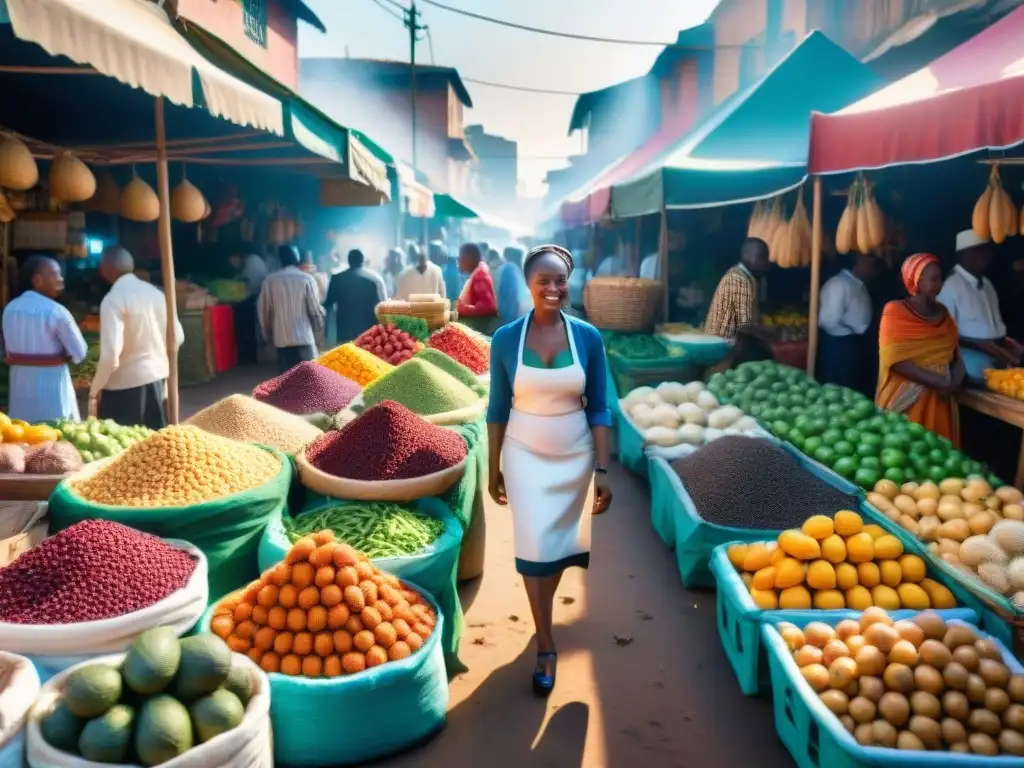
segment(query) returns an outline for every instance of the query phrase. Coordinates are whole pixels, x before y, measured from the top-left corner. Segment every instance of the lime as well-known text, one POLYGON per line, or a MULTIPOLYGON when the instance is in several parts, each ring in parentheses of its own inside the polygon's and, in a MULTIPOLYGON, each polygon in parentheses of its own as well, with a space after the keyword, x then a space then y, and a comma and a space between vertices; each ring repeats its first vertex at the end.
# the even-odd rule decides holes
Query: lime
POLYGON ((852 416, 859 421, 867 420, 875 414, 876 410, 874 405, 870 401, 862 400, 854 405, 850 410, 852 416))
POLYGON ((927 472, 927 477, 935 483, 939 483, 946 478, 946 469, 942 466, 931 466, 927 472))
POLYGON ((823 438, 819 436, 811 436, 806 438, 802 450, 807 454, 813 456, 817 450, 824 446, 823 438))
POLYGON ((901 485, 908 480, 905 473, 902 469, 892 467, 887 469, 884 474, 884 477, 894 482, 898 485, 901 485))
POLYGON ((803 432, 795 427, 792 427, 788 433, 788 441, 798 448, 802 449, 802 447, 806 438, 803 432))
POLYGON ((852 456, 856 453, 855 445, 845 440, 840 440, 833 443, 832 446, 838 456, 852 456))
POLYGON ((808 434, 819 435, 825 432, 828 428, 828 419, 821 417, 812 418, 806 430, 808 434))
POLYGON ((909 449, 910 442, 907 436, 899 432, 887 432, 882 438, 882 444, 887 448, 891 448, 906 451, 909 449))
POLYGON ((881 465, 886 468, 903 468, 907 462, 907 458, 906 454, 899 450, 894 448, 884 448, 880 455, 881 465))
POLYGON ((811 418, 806 414, 799 414, 794 421, 793 426, 802 432, 807 432, 809 424, 811 423, 811 418))
POLYGON ((1005 484, 1000 478, 993 473, 988 474, 988 481, 990 485, 994 488, 998 488, 1004 486, 1005 484))
POLYGON ((787 440, 790 433, 790 425, 784 421, 777 420, 771 423, 771 432, 777 437, 783 440, 787 440))
POLYGON ((842 476, 850 480, 853 480, 858 469, 859 468, 855 459, 848 456, 841 456, 834 464, 833 469, 842 476))
POLYGON ((876 452, 881 450, 881 436, 869 431, 863 433, 861 436, 861 443, 872 445, 876 446, 876 452))
POLYGON ((939 465, 945 462, 946 456, 946 452, 940 448, 933 448, 928 455, 929 460, 932 465, 939 465))
POLYGON ((824 443, 831 445, 835 444, 843 439, 843 434, 839 429, 831 428, 824 432, 821 436, 824 443))
POLYGON ((817 461, 827 466, 831 466, 836 461, 837 457, 836 453, 831 447, 825 446, 820 446, 812 455, 817 461))
POLYGON ((881 478, 880 474, 877 470, 866 468, 862 466, 855 472, 854 480, 860 487, 867 489, 873 489, 881 478))
POLYGON ((879 458, 876 456, 861 457, 860 463, 860 467, 865 468, 873 469, 877 471, 881 474, 882 467, 879 458))
POLYGON ((878 446, 865 442, 862 442, 856 446, 855 452, 860 458, 870 457, 877 457, 879 452, 878 446))
POLYGON ((915 422, 909 422, 907 426, 907 431, 913 438, 918 439, 923 438, 927 431, 922 425, 915 422))
POLYGON ((862 443, 861 434, 860 430, 853 428, 845 429, 844 435, 844 439, 856 446, 862 443))

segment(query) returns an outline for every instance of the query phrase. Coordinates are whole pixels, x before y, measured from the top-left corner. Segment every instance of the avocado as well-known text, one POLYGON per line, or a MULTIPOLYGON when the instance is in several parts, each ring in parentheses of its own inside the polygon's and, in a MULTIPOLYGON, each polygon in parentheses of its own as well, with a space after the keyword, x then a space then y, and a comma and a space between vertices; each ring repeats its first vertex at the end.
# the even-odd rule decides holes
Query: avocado
POLYGON ((62 703, 58 703, 56 707, 41 721, 40 726, 42 737, 50 746, 62 751, 73 753, 77 751, 79 738, 86 723, 84 719, 77 717, 62 703))
POLYGON ((147 767, 170 761, 193 747, 193 733, 188 711, 179 701, 168 695, 160 694, 148 699, 143 705, 138 716, 134 740, 135 752, 140 762, 147 767))
POLYGON ((132 708, 122 705, 116 705, 103 715, 86 723, 78 742, 79 753, 87 760, 103 763, 127 763, 130 752, 133 722, 136 714, 132 708))
POLYGON ((120 672, 112 666, 101 664, 93 664, 79 669, 69 675, 65 681, 62 697, 63 702, 72 713, 79 717, 88 718, 98 717, 115 705, 121 697, 123 685, 120 672))
POLYGON ((174 631, 168 627, 158 627, 147 630, 138 636, 129 649, 122 664, 122 674, 125 685, 135 692, 141 694, 155 694, 164 690, 177 672, 181 655, 180 641, 174 631))
POLYGON ((252 679, 248 669, 240 666, 233 665, 231 669, 228 677, 224 684, 224 688, 233 693, 238 697, 244 707, 247 707, 253 693, 252 679))
POLYGON ((180 639, 181 656, 177 673, 171 684, 171 693, 182 702, 189 702, 211 693, 225 683, 230 672, 232 661, 231 653, 224 641, 214 635, 206 634, 180 639))
POLYGON ((209 695, 201 698, 194 702, 189 709, 196 736, 200 742, 205 742, 224 732, 229 731, 238 726, 244 718, 245 708, 237 696, 226 689, 221 688, 209 695))

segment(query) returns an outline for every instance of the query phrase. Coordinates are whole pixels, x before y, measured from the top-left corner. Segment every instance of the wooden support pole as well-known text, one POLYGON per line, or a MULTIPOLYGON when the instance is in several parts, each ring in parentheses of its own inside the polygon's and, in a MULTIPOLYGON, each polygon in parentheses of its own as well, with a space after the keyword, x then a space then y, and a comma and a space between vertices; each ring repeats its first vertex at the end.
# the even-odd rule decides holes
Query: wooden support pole
POLYGON ((821 176, 815 176, 813 184, 812 242, 809 315, 807 369, 808 375, 813 376, 815 372, 816 357, 819 333, 818 326, 822 245, 822 181, 821 176))
POLYGON ((169 424, 177 424, 179 420, 178 375, 178 349, 176 335, 177 319, 176 286, 171 229, 170 197, 164 109, 163 97, 156 97, 155 102, 157 192, 160 204, 160 212, 158 220, 158 233, 162 274, 165 297, 167 322, 165 334, 169 367, 167 386, 167 419, 169 424))
POLYGON ((670 319, 670 305, 668 251, 668 236, 667 207, 663 204, 661 209, 660 218, 659 247, 659 269, 658 278, 663 282, 663 317, 662 322, 668 323, 670 319))

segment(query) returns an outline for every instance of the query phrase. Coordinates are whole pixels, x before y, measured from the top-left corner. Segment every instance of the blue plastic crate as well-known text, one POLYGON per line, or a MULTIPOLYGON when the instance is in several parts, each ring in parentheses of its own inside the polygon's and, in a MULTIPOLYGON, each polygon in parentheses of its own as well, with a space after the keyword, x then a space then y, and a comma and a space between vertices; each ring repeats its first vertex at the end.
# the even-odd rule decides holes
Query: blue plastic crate
POLYGON ((623 411, 616 416, 616 422, 618 438, 618 461, 630 471, 644 478, 648 478, 648 458, 645 453, 645 445, 642 433, 623 411))
MULTIPOLYGON (((946 752, 912 752, 876 747, 862 747, 824 704, 803 678, 784 641, 773 625, 763 624, 761 631, 769 666, 776 731, 799 768, 930 768, 937 765, 952 768, 1024 768, 1024 758, 1009 756, 990 757, 946 752)), ((1022 673, 1024 668, 997 638, 1005 663, 1015 675, 1022 673)))
MULTIPOLYGON (((757 607, 741 577, 727 557, 728 542, 717 547, 711 557, 711 569, 718 589, 717 616, 719 634, 728 659, 737 677, 741 691, 748 696, 763 695, 770 683, 768 669, 764 662, 760 624, 766 622, 775 623, 786 621, 802 627, 813 621, 837 622, 847 618, 859 618, 862 612, 854 610, 764 610, 757 607)), ((956 608, 936 611, 946 619, 959 619, 977 625, 978 614, 970 608, 956 608)), ((889 612, 894 619, 905 618, 917 614, 915 610, 899 610, 889 612)), ((949 588, 949 580, 937 571, 931 570, 928 575, 949 588)))
POLYGON ((672 506, 675 501, 676 491, 672 481, 678 482, 678 477, 665 458, 651 457, 648 461, 651 501, 651 519, 653 528, 663 542, 672 549, 676 544, 675 524, 672 513, 672 506))
MULTIPOLYGON (((729 542, 748 542, 763 541, 777 537, 781 530, 753 529, 722 526, 706 522, 699 514, 690 496, 679 478, 670 465, 665 464, 670 492, 665 497, 669 505, 671 523, 675 533, 675 547, 677 563, 684 588, 698 587, 713 588, 716 581, 710 570, 709 562, 712 551, 721 544, 729 542)), ((857 497, 859 489, 847 480, 809 458, 789 443, 781 443, 782 448, 791 454, 802 467, 841 492, 857 497)))
POLYGON ((862 506, 865 519, 878 524, 901 540, 905 549, 924 558, 930 567, 947 576, 950 588, 959 604, 970 607, 978 613, 980 626, 1007 647, 1013 648, 1014 627, 991 606, 998 605, 1007 615, 1021 614, 1013 608, 1010 600, 987 589, 977 581, 968 578, 957 568, 935 556, 928 550, 927 545, 868 502, 864 502, 862 506))

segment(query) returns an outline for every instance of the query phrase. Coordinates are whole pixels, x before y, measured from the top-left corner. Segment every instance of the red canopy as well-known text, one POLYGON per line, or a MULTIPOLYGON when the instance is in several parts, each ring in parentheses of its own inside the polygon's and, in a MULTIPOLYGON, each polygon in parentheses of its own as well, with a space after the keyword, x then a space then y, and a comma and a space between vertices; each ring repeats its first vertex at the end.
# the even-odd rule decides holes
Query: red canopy
POLYGON ((611 195, 611 187, 628 179, 645 168, 652 161, 669 148, 689 131, 692 121, 662 127, 638 148, 590 181, 581 193, 577 192, 562 204, 560 210, 561 220, 566 227, 574 227, 594 223, 610 213, 611 195))
POLYGON ((1024 141, 1024 7, 1020 7, 970 40, 935 60, 932 64, 834 114, 813 114, 808 170, 814 175, 940 160, 987 148, 1008 148, 1024 141))

